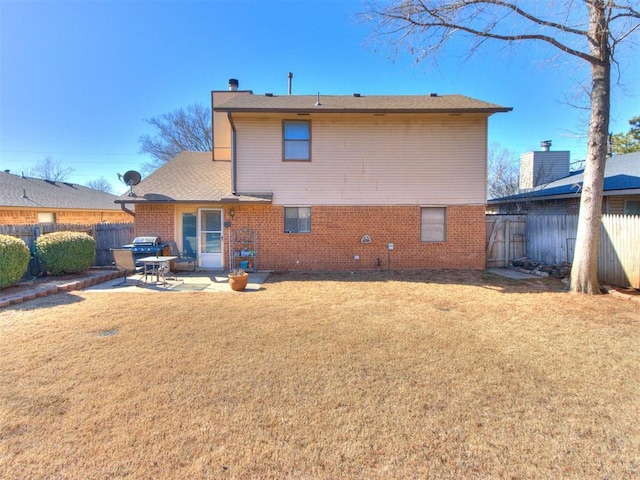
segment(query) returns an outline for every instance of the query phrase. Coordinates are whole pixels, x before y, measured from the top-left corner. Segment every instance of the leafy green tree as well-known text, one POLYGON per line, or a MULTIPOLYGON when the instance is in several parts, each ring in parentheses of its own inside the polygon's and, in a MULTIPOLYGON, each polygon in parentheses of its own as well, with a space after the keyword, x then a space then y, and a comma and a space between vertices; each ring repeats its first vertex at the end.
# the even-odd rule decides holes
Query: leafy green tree
POLYGON ((612 135, 612 151, 614 155, 618 155, 640 151, 640 116, 636 116, 629 120, 631 127, 626 134, 622 133, 612 135))

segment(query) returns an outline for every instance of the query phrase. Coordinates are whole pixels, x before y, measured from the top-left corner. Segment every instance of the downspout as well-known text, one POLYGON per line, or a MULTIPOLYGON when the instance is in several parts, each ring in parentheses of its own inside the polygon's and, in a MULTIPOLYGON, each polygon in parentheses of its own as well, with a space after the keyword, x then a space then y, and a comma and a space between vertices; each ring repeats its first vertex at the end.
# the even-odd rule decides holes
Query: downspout
POLYGON ((120 203, 121 207, 122 210, 126 213, 130 215, 135 218, 135 212, 127 208, 125 203, 120 203))
POLYGON ((231 165, 232 187, 232 194, 236 194, 237 189, 236 160, 236 128, 230 111, 228 111, 227 115, 231 128, 231 165))

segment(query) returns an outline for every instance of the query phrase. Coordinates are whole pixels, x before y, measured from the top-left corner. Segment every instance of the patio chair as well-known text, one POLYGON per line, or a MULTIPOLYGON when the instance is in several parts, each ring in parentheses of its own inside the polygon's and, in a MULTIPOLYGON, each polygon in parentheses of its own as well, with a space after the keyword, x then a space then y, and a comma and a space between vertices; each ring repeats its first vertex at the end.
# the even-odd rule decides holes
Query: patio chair
POLYGON ((124 272, 124 280, 120 283, 114 284, 113 286, 127 285, 127 274, 141 273, 141 267, 136 265, 132 250, 128 249, 111 249, 114 259, 114 264, 117 269, 124 272))
POLYGON ((187 264, 187 269, 190 271, 195 271, 196 266, 195 261, 195 256, 191 253, 180 252, 175 241, 170 241, 166 243, 170 248, 171 254, 169 255, 179 257, 173 261, 177 264, 187 264))

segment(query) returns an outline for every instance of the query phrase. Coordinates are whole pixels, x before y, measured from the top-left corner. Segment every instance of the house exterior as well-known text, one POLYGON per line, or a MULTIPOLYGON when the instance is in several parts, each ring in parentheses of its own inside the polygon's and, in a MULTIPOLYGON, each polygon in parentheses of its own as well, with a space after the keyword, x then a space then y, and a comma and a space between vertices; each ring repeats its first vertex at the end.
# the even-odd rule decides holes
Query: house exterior
POLYGON ((249 257, 251 267, 272 270, 353 270, 431 268, 485 268, 486 153, 489 115, 512 109, 458 95, 387 96, 343 95, 259 95, 237 89, 237 82, 230 81, 230 90, 212 92, 214 149, 205 163, 205 153, 184 152, 133 188, 132 195, 119 198, 119 203, 136 205, 135 235, 158 235, 164 240, 175 240, 181 249, 197 249, 199 268, 236 268, 238 259, 249 257))
MULTIPOLYGON (((577 215, 579 210, 580 198, 583 181, 583 170, 569 172, 569 152, 552 152, 548 150, 540 152, 531 152, 521 157, 520 190, 519 194, 488 200, 488 212, 503 214, 530 213, 556 215, 562 214, 577 215), (534 166, 538 160, 542 160, 536 167, 541 181, 535 182, 530 180, 536 176, 527 172, 534 172, 534 166)), ((608 158, 605 165, 605 173, 602 210, 602 214, 615 214, 640 215, 640 151, 608 158)))
POLYGON ((129 223, 133 222, 133 217, 125 212, 114 202, 118 197, 114 195, 72 183, 51 181, 12 174, 7 170, 0 172, 0 225, 32 224, 43 223, 90 224, 103 223, 129 223))

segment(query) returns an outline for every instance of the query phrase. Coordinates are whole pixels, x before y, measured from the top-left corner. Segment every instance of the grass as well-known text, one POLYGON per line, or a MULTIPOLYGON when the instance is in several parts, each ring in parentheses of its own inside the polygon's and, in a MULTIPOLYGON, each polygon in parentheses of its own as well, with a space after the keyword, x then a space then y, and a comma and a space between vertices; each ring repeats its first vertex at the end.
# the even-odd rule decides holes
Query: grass
POLYGON ((413 273, 272 275, 259 292, 152 294, 84 291, 42 298, 0 311, 0 478, 58 479, 291 478, 638 478, 640 467, 640 305, 607 296, 592 297, 565 293, 554 280, 514 281, 479 272, 434 271, 413 273))

